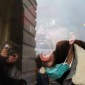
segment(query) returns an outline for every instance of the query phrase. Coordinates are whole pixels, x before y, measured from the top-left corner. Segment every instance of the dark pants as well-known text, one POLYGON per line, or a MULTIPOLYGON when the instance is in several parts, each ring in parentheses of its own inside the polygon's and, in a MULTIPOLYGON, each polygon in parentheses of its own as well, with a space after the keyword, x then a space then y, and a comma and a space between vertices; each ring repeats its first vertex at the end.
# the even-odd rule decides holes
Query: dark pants
POLYGON ((36 78, 37 84, 35 85, 49 85, 49 79, 47 75, 48 74, 42 74, 38 73, 36 74, 36 78))

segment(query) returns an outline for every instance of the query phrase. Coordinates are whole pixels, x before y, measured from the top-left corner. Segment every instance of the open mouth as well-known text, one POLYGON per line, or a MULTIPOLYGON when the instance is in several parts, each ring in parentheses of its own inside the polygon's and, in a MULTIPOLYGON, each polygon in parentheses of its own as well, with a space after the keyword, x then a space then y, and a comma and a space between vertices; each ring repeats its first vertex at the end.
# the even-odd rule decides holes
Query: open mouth
POLYGON ((40 59, 45 62, 47 62, 51 60, 51 54, 45 55, 45 57, 42 53, 40 56, 40 59))

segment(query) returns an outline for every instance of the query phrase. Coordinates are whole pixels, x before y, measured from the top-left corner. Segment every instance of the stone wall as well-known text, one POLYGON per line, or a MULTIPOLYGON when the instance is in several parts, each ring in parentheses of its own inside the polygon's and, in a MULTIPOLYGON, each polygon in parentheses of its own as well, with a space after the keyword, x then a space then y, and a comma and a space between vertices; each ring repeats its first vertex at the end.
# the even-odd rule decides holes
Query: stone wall
POLYGON ((22 58, 22 77, 27 80, 28 84, 29 85, 36 85, 34 84, 35 82, 35 72, 34 74, 35 67, 36 65, 34 60, 35 56, 35 49, 34 51, 36 43, 35 42, 35 38, 36 30, 35 32, 36 22, 36 9, 37 5, 35 0, 23 0, 24 14, 24 22, 23 37, 23 43, 22 58))

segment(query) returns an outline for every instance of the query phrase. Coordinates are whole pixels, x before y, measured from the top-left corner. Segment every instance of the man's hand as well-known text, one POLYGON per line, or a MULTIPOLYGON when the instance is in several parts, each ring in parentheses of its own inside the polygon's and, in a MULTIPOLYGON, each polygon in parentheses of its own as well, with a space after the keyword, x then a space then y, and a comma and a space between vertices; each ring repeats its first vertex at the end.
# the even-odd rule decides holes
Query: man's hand
POLYGON ((75 33, 74 32, 70 32, 69 35, 69 44, 72 45, 74 43, 75 39, 75 33))

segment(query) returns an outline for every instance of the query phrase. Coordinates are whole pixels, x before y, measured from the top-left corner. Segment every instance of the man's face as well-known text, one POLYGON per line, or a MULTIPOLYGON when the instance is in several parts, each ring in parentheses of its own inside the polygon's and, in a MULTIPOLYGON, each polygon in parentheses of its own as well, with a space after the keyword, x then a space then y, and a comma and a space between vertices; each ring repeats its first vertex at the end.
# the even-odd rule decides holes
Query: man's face
POLYGON ((19 57, 17 53, 14 53, 16 54, 10 55, 9 56, 7 61, 10 63, 15 63, 18 59, 19 57))
POLYGON ((1 56, 6 57, 7 57, 8 53, 8 48, 3 48, 1 52, 1 56))
POLYGON ((50 67, 53 65, 54 61, 54 54, 52 53, 45 56, 43 55, 40 55, 41 60, 45 66, 50 67))

